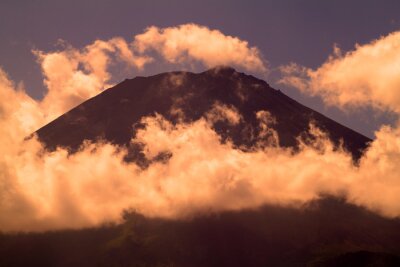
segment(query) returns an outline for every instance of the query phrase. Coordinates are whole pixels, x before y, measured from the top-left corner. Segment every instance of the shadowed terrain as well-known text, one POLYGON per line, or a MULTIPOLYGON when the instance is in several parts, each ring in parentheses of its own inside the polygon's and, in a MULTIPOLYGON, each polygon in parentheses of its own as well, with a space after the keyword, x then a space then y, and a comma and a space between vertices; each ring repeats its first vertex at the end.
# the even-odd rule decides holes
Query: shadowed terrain
POLYGON ((26 234, 0 235, 0 266, 158 266, 302 266, 400 266, 400 249, 398 245, 400 241, 400 220, 385 219, 356 206, 345 204, 343 200, 326 197, 318 201, 312 202, 300 209, 265 206, 256 210, 246 210, 239 212, 225 212, 218 214, 211 214, 182 221, 155 219, 148 219, 133 212, 126 212, 123 224, 106 226, 99 228, 26 234))

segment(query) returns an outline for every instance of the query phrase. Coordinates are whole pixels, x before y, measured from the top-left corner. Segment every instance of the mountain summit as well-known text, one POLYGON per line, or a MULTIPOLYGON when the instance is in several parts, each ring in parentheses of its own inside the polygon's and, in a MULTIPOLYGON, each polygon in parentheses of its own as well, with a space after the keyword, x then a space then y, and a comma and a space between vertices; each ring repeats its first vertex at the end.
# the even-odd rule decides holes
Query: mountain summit
MULTIPOLYGON (((256 144, 257 138, 262 130, 259 126, 260 112, 268 115, 269 127, 273 128, 279 136, 279 145, 283 147, 297 147, 299 136, 306 136, 311 122, 327 133, 331 140, 337 145, 343 142, 343 146, 357 159, 371 140, 360 134, 291 99, 280 91, 272 88, 264 81, 237 71, 230 67, 217 67, 201 73, 181 72, 169 72, 147 77, 136 77, 132 79, 128 79, 79 105, 37 131, 40 140, 51 150, 59 146, 68 148, 74 152, 85 140, 94 141, 102 139, 118 145, 129 145, 131 139, 140 125, 141 118, 158 113, 174 123, 179 121, 190 122, 210 114, 213 109, 224 109, 239 117, 233 122, 228 119, 217 121, 212 125, 223 141, 227 139, 232 140, 236 146, 244 149, 250 148, 256 144)), ((133 158, 138 159, 138 148, 133 148, 133 158)))

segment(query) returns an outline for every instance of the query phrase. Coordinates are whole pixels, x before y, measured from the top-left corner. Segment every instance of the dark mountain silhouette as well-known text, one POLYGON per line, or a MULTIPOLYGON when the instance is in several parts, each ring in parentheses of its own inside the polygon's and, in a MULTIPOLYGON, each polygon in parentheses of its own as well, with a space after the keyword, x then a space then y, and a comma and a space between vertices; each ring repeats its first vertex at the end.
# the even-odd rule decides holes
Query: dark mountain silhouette
MULTIPOLYGON (((39 137, 50 150, 58 146, 66 147, 74 151, 86 140, 94 141, 102 138, 117 145, 128 145, 142 117, 159 113, 169 120, 175 122, 180 118, 187 122, 197 120, 210 110, 215 103, 223 104, 237 109, 243 119, 236 125, 232 125, 227 122, 221 121, 214 124, 214 128, 221 136, 223 140, 230 138, 239 148, 251 148, 257 141, 255 137, 260 132, 259 123, 256 117, 256 111, 266 110, 276 119, 276 123, 271 126, 278 132, 280 145, 284 147, 296 147, 298 142, 296 138, 302 135, 307 137, 310 121, 326 132, 334 143, 339 144, 342 140, 345 148, 358 158, 370 139, 332 120, 313 110, 302 105, 279 91, 272 88, 264 81, 247 74, 240 73, 229 67, 218 67, 198 74, 187 72, 178 72, 164 73, 149 77, 137 77, 123 82, 86 101, 37 131, 39 137)), ((138 147, 132 149, 132 156, 138 160, 138 147)))
MULTIPOLYGON (((258 209, 208 214, 185 220, 167 220, 146 218, 132 211, 123 213, 124 223, 88 229, 60 231, 41 233, 0 234, 0 266, 219 266, 400 266, 400 220, 385 218, 336 197, 324 196, 318 199, 299 208, 293 208, 267 205, 258 209)), ((146 161, 140 153, 140 146, 131 146, 130 140, 141 126, 140 121, 142 117, 158 113, 175 123, 181 120, 188 122, 197 120, 206 114, 216 103, 235 108, 243 119, 237 124, 233 125, 220 120, 213 125, 223 141, 229 138, 240 149, 251 149, 257 142, 256 137, 261 130, 256 115, 256 111, 265 110, 277 119, 271 126, 278 132, 280 145, 284 147, 297 147, 297 136, 312 138, 307 132, 311 121, 326 132, 336 145, 342 144, 357 160, 371 140, 296 102, 279 91, 272 88, 265 82, 252 76, 237 72, 231 68, 220 67, 201 73, 179 72, 165 73, 149 77, 138 77, 121 83, 88 100, 37 131, 40 140, 51 150, 58 146, 67 147, 73 154, 85 140, 95 141, 103 139, 118 145, 129 146, 131 154, 126 158, 146 165, 146 161)))

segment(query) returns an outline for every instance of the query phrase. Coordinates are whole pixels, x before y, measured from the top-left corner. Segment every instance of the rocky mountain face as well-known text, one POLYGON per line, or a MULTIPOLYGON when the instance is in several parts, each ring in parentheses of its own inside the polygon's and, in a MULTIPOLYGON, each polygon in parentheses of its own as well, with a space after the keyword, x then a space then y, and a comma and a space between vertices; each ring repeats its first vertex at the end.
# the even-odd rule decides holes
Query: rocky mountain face
MULTIPOLYGON (((221 137, 222 141, 229 139, 238 147, 242 149, 250 149, 256 145, 263 129, 260 125, 260 119, 267 120, 268 126, 277 132, 279 139, 278 144, 283 147, 295 147, 299 144, 297 137, 312 138, 308 132, 311 123, 327 133, 330 139, 337 145, 342 142, 344 147, 357 159, 370 140, 366 137, 293 100, 278 90, 273 89, 264 81, 237 71, 228 67, 218 67, 201 73, 181 72, 164 73, 149 77, 138 77, 126 80, 79 105, 37 131, 39 138, 50 150, 58 146, 66 147, 74 151, 86 140, 95 141, 101 139, 120 145, 130 145, 131 138, 135 136, 136 129, 141 127, 140 122, 141 118, 158 113, 173 122, 190 122, 208 116, 212 113, 229 113, 227 119, 214 121, 213 127, 221 137)), ((130 159, 144 161, 140 156, 140 147, 131 147, 130 159)))

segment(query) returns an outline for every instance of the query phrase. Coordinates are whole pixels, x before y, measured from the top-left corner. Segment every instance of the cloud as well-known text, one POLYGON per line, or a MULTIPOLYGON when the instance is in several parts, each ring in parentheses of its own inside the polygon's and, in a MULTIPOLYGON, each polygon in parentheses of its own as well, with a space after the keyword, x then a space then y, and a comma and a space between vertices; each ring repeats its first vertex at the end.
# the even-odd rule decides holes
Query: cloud
POLYGON ((111 64, 116 60, 136 69, 142 69, 145 64, 149 63, 152 59, 146 56, 138 56, 130 49, 129 45, 124 39, 116 37, 107 41, 97 40, 82 49, 77 49, 67 45, 63 50, 51 52, 34 51, 41 66, 44 77, 44 82, 48 90, 41 102, 43 109, 47 111, 48 120, 51 120, 79 104, 85 100, 96 95, 106 88, 111 86, 109 83, 111 75, 108 69, 111 64))
POLYGON ((2 230, 42 230, 66 228, 75 228, 97 225, 107 221, 119 221, 122 211, 129 208, 147 216, 180 219, 210 212, 256 208, 266 203, 282 205, 299 206, 324 194, 345 195, 349 202, 366 207, 387 216, 400 216, 400 182, 397 176, 400 147, 386 146, 379 142, 397 140, 399 133, 384 128, 378 137, 378 142, 373 145, 361 162, 359 168, 353 165, 351 156, 343 151, 334 150, 332 144, 320 134, 318 146, 304 146, 297 154, 290 150, 272 146, 245 152, 236 148, 229 142, 222 143, 219 136, 212 128, 212 122, 202 118, 192 123, 174 125, 159 115, 142 119, 146 127, 140 130, 133 141, 143 143, 146 158, 152 159, 167 150, 171 155, 166 161, 156 161, 144 170, 133 164, 123 163, 123 151, 109 144, 88 144, 78 153, 71 155, 62 149, 49 153, 37 153, 43 149, 35 139, 25 141, 17 154, 8 156, 12 159, 1 165, 4 180, 0 218, 2 230))
POLYGON ((175 27, 160 28, 153 26, 147 28, 145 32, 135 36, 133 44, 137 51, 144 53, 150 51, 155 51, 161 55, 165 60, 171 63, 187 63, 193 61, 198 61, 202 63, 207 67, 214 67, 218 65, 233 65, 245 68, 245 70, 266 72, 266 68, 260 52, 256 47, 249 47, 248 42, 235 37, 226 35, 217 30, 212 30, 206 27, 195 24, 185 24, 175 27))
POLYGON ((5 72, 0 67, 0 97, 1 101, 0 106, 0 119, 2 123, 0 128, 1 138, 7 140, 11 143, 17 142, 16 140, 22 139, 37 129, 38 125, 44 123, 42 111, 39 106, 37 101, 34 100, 26 94, 22 85, 16 85, 10 80, 5 72))
POLYGON ((208 111, 205 115, 208 120, 214 123, 218 121, 225 121, 229 123, 231 125, 237 125, 242 119, 242 117, 234 106, 228 106, 224 104, 217 102, 215 102, 210 111, 208 111))
POLYGON ((273 127, 276 123, 276 118, 273 117, 269 111, 263 110, 261 110, 256 113, 256 118, 258 119, 259 123, 259 127, 261 130, 259 133, 257 144, 257 147, 261 148, 269 146, 273 146, 278 147, 279 145, 279 137, 277 133, 273 128, 273 127))
POLYGON ((336 46, 332 55, 319 67, 315 70, 304 67, 293 63, 287 66, 280 67, 283 74, 282 83, 288 84, 293 86, 308 94, 321 96, 325 103, 338 106, 344 108, 355 108, 368 105, 380 110, 388 111, 400 112, 400 32, 395 32, 363 45, 356 45, 354 50, 344 53, 336 46))

